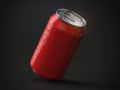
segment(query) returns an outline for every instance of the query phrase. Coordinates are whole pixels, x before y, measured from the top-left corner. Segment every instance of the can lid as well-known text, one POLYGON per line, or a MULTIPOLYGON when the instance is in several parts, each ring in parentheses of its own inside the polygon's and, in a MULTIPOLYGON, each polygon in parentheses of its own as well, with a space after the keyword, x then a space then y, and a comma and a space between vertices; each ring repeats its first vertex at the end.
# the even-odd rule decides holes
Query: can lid
POLYGON ((58 9, 56 12, 56 13, 60 19, 69 24, 77 27, 85 27, 86 26, 86 22, 85 19, 78 14, 70 10, 66 9, 58 9))

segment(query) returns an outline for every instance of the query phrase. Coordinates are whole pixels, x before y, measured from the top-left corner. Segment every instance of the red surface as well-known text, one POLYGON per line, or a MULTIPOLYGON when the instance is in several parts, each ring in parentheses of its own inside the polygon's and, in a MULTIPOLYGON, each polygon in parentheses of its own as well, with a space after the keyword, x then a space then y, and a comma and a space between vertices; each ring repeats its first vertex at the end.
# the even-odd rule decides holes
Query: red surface
POLYGON ((55 14, 53 14, 50 18, 46 27, 37 46, 31 59, 31 60, 30 64, 32 68, 38 75, 47 79, 56 80, 61 79, 63 77, 70 62, 84 34, 84 32, 83 28, 81 28, 75 27, 66 23, 59 19, 57 15, 55 14))

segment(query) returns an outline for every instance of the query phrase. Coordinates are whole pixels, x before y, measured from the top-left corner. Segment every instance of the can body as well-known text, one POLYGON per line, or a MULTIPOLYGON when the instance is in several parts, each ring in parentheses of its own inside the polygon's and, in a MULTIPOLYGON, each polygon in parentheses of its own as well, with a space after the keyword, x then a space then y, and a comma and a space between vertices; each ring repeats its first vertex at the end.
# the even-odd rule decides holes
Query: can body
POLYGON ((73 26, 67 23, 60 19, 56 13, 50 17, 50 18, 47 24, 39 41, 37 46, 31 59, 30 64, 34 72, 40 76, 44 78, 52 80, 56 80, 61 79, 64 75, 73 56, 84 34, 84 29, 82 28, 73 26))

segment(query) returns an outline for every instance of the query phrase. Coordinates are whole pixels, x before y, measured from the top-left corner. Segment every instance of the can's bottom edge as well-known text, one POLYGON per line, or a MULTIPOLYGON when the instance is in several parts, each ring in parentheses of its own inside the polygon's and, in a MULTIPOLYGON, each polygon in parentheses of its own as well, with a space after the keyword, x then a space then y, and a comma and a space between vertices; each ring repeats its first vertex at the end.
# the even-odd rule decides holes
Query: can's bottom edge
POLYGON ((48 77, 39 73, 31 66, 33 71, 37 76, 47 80, 54 81, 60 80, 64 77, 57 78, 54 78, 48 77))

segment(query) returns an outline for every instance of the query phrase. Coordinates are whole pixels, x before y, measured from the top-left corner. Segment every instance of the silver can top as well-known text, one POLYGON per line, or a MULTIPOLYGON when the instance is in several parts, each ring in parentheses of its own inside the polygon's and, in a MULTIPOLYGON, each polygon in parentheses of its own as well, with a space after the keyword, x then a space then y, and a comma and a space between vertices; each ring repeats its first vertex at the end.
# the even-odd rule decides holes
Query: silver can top
POLYGON ((78 14, 70 10, 66 9, 58 9, 56 12, 56 13, 60 19, 69 24, 77 27, 85 27, 86 26, 86 22, 85 19, 78 14))

